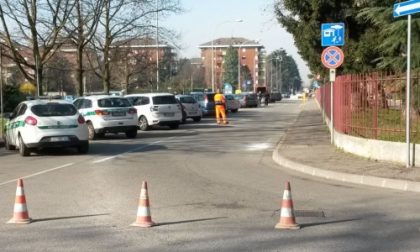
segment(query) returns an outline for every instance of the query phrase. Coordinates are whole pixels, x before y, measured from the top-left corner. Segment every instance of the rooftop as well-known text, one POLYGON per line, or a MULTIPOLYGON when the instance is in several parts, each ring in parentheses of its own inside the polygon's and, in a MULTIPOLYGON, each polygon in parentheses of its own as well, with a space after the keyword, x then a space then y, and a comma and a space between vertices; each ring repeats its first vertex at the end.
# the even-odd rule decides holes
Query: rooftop
POLYGON ((231 46, 236 47, 252 47, 263 48, 264 46, 260 44, 259 43, 258 41, 246 39, 247 38, 234 37, 230 37, 232 38, 219 38, 212 41, 207 42, 200 45, 199 44, 199 48, 204 48, 219 47, 217 48, 223 47, 227 47, 231 46))
MULTIPOLYGON (((136 47, 141 48, 148 48, 157 47, 156 40, 152 38, 146 37, 142 38, 134 38, 121 40, 114 43, 113 43, 112 47, 128 47, 132 48, 136 47)), ((160 41, 159 45, 158 46, 162 48, 170 48, 172 47, 160 41)))

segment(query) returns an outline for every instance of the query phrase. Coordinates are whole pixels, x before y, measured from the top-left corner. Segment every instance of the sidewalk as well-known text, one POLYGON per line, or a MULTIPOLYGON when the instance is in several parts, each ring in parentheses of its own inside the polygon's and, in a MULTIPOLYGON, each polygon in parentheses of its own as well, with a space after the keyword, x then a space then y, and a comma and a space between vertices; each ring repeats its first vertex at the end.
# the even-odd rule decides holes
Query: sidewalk
POLYGON ((407 191, 420 192, 420 168, 407 168, 403 165, 372 160, 356 156, 352 154, 346 153, 330 144, 330 134, 328 128, 324 122, 322 117, 322 113, 314 99, 310 99, 306 104, 302 105, 303 109, 292 127, 287 131, 286 135, 273 154, 273 159, 281 166, 311 175, 328 179, 380 187, 407 191))

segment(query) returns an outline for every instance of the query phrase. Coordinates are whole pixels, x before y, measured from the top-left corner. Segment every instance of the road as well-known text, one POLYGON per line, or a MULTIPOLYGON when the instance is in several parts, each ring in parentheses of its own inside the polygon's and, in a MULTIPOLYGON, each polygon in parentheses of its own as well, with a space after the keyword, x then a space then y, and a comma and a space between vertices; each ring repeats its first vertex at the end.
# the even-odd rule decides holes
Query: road
POLYGON ((90 155, 80 155, 66 151, 54 151, 23 158, 15 152, 0 151, 0 221, 5 224, 12 216, 16 185, 15 178, 24 177, 25 189, 29 213, 34 222, 28 225, 0 224, 0 246, 3 251, 243 251, 418 251, 420 243, 420 217, 418 194, 345 184, 309 177, 289 171, 275 164, 271 158, 272 152, 299 114, 303 105, 298 101, 282 101, 265 108, 245 109, 236 114, 230 114, 231 124, 227 126, 216 126, 212 118, 206 118, 201 122, 182 125, 179 130, 161 129, 140 133, 136 139, 127 139, 122 135, 112 135, 105 139, 92 142, 90 155), (302 229, 295 231, 273 229, 279 219, 279 210, 285 181, 291 181, 293 199, 298 222, 302 225, 302 229), (135 221, 141 183, 144 179, 148 181, 152 218, 158 225, 149 229, 136 228, 129 225, 135 221))

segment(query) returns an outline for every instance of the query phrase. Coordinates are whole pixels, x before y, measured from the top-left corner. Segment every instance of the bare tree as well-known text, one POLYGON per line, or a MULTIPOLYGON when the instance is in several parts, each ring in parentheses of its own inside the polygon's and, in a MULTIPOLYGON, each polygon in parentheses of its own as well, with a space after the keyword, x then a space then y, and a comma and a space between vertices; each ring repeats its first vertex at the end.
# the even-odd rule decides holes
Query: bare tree
POLYGON ((150 76, 154 74, 156 70, 155 64, 150 64, 150 58, 154 57, 151 50, 134 50, 134 51, 130 48, 124 48, 118 47, 112 50, 112 56, 114 64, 113 63, 110 70, 114 73, 112 77, 112 82, 120 83, 120 88, 125 89, 128 93, 135 85, 135 88, 145 88, 144 85, 150 77, 150 76))
POLYGON ((104 0, 104 7, 99 22, 98 30, 92 42, 93 46, 97 51, 96 58, 88 58, 92 66, 98 66, 96 73, 102 80, 105 93, 109 93, 111 82, 111 77, 110 64, 112 60, 110 50, 115 41, 126 39, 151 36, 154 32, 156 28, 154 23, 156 12, 164 16, 180 10, 178 0, 104 0))
POLYGON ((48 61, 60 47, 64 27, 74 6, 75 2, 70 0, 0 0, 0 18, 3 31, 2 38, 9 50, 10 54, 5 56, 14 60, 24 77, 34 83, 39 84, 38 89, 39 95, 43 95, 42 83, 44 66, 48 61), (27 55, 29 50, 31 55, 27 55), (19 41, 20 45, 16 42, 19 41))
POLYGON ((77 90, 79 96, 83 96, 84 92, 85 92, 83 82, 85 69, 84 66, 84 62, 83 58, 84 54, 92 52, 88 49, 86 52, 85 49, 92 39, 96 32, 99 23, 99 19, 103 9, 104 0, 75 0, 75 7, 69 20, 66 30, 69 36, 75 44, 77 57, 76 56, 77 66, 77 90))

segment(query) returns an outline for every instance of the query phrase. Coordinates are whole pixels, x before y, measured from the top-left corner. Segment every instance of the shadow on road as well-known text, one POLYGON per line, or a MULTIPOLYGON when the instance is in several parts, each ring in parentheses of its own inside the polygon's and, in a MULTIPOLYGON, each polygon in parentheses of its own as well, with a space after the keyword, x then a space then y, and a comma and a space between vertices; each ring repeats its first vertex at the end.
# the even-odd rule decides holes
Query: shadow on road
POLYGON ((179 224, 189 223, 198 222, 214 220, 222 219, 226 219, 228 217, 217 217, 213 218, 206 218, 200 219, 186 220, 173 222, 169 222, 157 223, 156 226, 170 225, 179 224))
POLYGON ((99 216, 110 215, 109 213, 105 213, 103 214, 96 214, 86 215, 70 216, 56 217, 48 218, 38 219, 34 219, 33 218, 32 223, 39 222, 52 221, 56 220, 71 219, 81 218, 94 217, 99 216))
POLYGON ((342 220, 328 221, 318 222, 312 223, 300 224, 301 228, 305 228, 315 226, 325 225, 332 224, 348 222, 362 220, 359 218, 355 218, 353 219, 346 219, 342 220))

